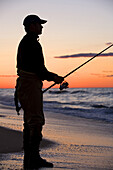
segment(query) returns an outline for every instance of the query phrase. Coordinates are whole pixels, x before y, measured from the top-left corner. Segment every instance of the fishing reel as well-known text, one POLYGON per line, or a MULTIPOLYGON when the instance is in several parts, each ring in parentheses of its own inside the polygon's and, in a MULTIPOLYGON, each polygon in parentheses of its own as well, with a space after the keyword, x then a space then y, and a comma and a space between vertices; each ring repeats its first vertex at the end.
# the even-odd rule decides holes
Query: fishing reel
POLYGON ((68 88, 69 88, 69 83, 65 81, 61 83, 59 89, 62 90, 68 88))

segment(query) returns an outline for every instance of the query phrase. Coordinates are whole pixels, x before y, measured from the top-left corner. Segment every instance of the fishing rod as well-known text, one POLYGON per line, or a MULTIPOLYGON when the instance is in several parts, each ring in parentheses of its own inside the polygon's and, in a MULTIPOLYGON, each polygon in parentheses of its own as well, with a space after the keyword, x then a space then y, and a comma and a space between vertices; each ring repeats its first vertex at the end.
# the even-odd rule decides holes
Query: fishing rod
MULTIPOLYGON (((68 77, 68 76, 83 66, 92 60, 96 57, 103 53, 103 52, 107 50, 113 46, 113 44, 112 44, 97 54, 95 55, 91 58, 76 68, 67 74, 62 78, 64 78, 68 77)), ((43 89, 43 94, 45 92, 55 85, 57 84, 55 83, 53 84, 44 90, 43 89)))

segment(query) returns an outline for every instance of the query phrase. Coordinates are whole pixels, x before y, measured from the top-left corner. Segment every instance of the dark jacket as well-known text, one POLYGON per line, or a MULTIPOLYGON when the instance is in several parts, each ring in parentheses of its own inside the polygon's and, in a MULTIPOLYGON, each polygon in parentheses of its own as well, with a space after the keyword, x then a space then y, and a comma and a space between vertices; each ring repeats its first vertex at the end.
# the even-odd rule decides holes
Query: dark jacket
POLYGON ((44 63, 44 59, 41 45, 40 44, 37 40, 37 37, 35 35, 31 34, 26 34, 21 41, 18 48, 17 59, 17 68, 18 70, 22 70, 27 72, 36 73, 38 77, 42 80, 54 81, 54 76, 57 75, 53 73, 48 71, 45 66, 44 63))

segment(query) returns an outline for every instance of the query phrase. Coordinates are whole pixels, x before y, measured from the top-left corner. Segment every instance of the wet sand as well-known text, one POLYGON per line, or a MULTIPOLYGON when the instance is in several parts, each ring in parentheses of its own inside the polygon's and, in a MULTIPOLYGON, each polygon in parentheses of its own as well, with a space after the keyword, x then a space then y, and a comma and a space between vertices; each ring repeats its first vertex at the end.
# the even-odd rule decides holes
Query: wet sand
MULTIPOLYGON (((57 114, 45 112, 46 120, 46 124, 43 129, 43 134, 44 138, 41 145, 41 153, 40 151, 41 156, 54 164, 54 169, 69 169, 85 170, 89 169, 98 170, 102 169, 107 170, 113 170, 113 131, 112 133, 113 125, 110 124, 92 120, 88 120, 80 118, 74 118, 70 116, 66 116, 61 114, 57 114)), ((23 169, 23 161, 22 140, 22 132, 11 130, 4 128, 0 127, 0 163, 1 169, 23 169)), ((45 167, 41 169, 46 169, 45 167)))

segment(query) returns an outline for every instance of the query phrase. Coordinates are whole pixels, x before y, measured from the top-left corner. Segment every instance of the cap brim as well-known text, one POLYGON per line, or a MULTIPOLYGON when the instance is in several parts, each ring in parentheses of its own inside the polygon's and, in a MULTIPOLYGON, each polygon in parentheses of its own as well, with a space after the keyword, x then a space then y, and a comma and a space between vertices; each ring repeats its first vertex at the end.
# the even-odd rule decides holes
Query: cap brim
POLYGON ((40 23, 42 24, 44 24, 48 21, 46 20, 42 20, 41 18, 40 23))

